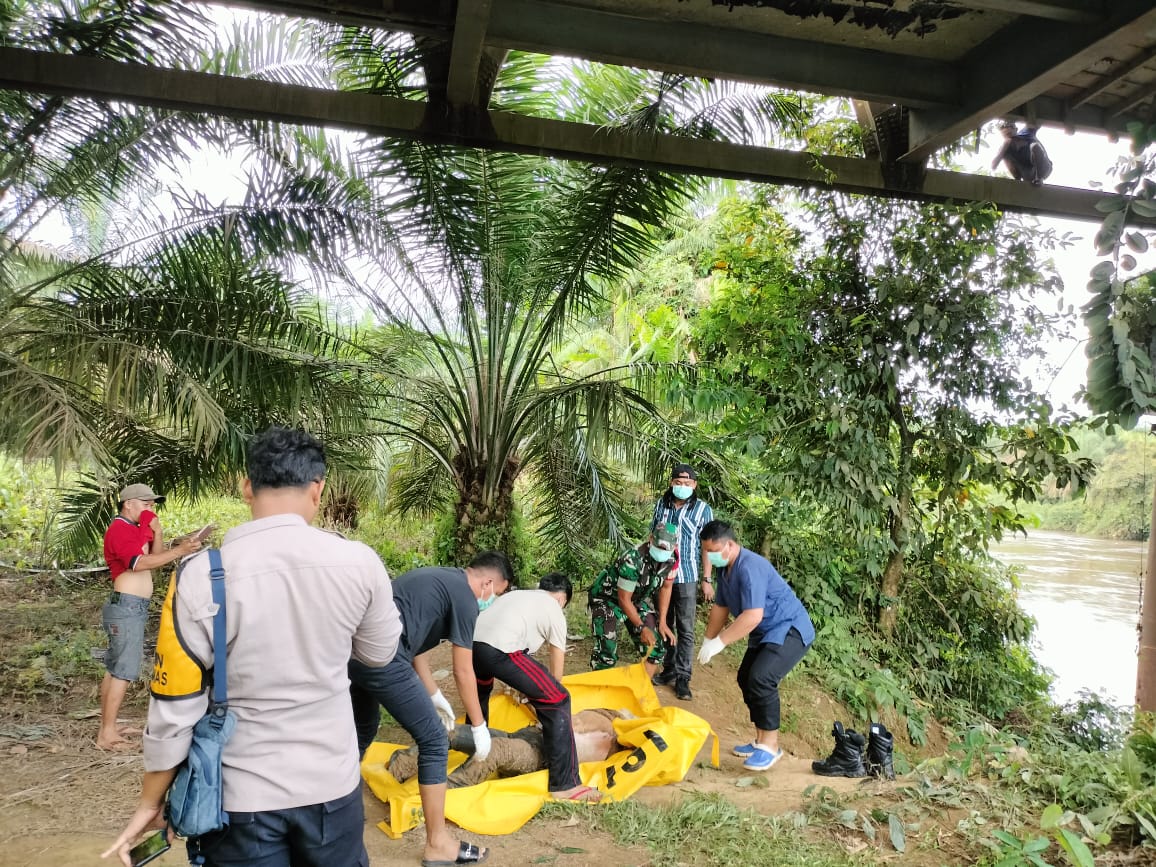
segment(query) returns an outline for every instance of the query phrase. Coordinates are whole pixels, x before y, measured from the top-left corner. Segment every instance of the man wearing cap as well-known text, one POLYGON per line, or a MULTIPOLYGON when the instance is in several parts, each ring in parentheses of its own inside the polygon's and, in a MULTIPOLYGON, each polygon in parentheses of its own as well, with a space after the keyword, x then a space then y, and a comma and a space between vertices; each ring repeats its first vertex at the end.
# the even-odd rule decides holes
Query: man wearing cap
POLYGON ((116 722, 129 683, 140 677, 143 654, 144 633, 153 589, 151 570, 164 566, 196 551, 201 543, 191 536, 165 551, 161 526, 152 508, 165 500, 144 483, 127 485, 119 494, 119 513, 104 535, 104 556, 114 586, 109 600, 102 608, 102 624, 108 638, 108 649, 105 660, 107 670, 101 685, 101 722, 96 744, 100 749, 113 750, 123 749, 128 743, 116 722))
POLYGON ((670 486, 655 506, 652 524, 671 524, 678 528, 679 567, 674 578, 667 624, 678 638, 667 647, 662 670, 652 681, 657 685, 674 685, 676 697, 683 700, 691 700, 690 682, 695 635, 695 617, 700 573, 704 598, 708 604, 713 599, 712 568, 702 553, 699 535, 703 527, 714 518, 711 506, 697 496, 697 474, 689 464, 682 463, 673 467, 670 486))
POLYGON ((653 527, 649 538, 636 548, 631 548, 597 575, 589 592, 594 642, 590 668, 597 670, 613 667, 618 661, 618 627, 623 626, 634 641, 640 655, 644 656, 647 676, 652 676, 658 671, 666 652, 667 642, 676 638, 666 623, 674 576, 677 572, 679 560, 676 526, 669 524, 658 524, 653 527))

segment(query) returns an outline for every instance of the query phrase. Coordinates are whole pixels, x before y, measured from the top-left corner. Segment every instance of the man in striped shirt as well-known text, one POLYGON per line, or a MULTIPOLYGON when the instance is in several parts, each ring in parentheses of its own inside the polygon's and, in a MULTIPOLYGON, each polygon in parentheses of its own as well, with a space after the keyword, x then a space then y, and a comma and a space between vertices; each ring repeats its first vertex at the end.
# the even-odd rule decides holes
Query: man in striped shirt
POLYGON ((668 624, 676 634, 678 640, 668 646, 662 671, 653 677, 655 685, 673 685, 678 699, 689 700, 693 697, 689 686, 695 636, 694 632, 698 585, 701 580, 704 597, 707 604, 713 599, 712 568, 702 553, 699 535, 703 527, 714 518, 711 506, 697 496, 697 473, 690 465, 683 463, 673 468, 670 486, 655 506, 653 524, 674 524, 678 529, 680 561, 674 581, 668 615, 668 624))

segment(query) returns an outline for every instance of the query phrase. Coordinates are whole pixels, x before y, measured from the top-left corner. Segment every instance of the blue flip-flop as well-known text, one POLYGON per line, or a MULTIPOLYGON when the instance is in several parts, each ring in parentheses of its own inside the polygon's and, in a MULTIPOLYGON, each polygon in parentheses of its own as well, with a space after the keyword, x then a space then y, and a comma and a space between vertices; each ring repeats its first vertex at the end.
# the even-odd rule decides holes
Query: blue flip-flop
POLYGON ((761 747, 756 747, 752 754, 743 765, 744 768, 755 771, 763 771, 768 770, 782 758, 784 752, 781 748, 776 753, 761 747))

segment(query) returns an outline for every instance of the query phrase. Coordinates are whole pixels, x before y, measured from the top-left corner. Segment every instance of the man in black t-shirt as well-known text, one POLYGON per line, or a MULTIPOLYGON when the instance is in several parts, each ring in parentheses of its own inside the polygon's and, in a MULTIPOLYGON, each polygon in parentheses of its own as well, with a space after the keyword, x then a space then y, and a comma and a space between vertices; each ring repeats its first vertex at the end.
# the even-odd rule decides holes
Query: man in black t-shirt
POLYGON ((363 756, 379 729, 382 705, 413 738, 418 748, 418 779, 427 837, 423 863, 475 863, 486 859, 488 851, 456 839, 446 830, 444 809, 447 784, 448 746, 447 730, 454 728, 454 711, 434 681, 427 654, 443 640, 451 641, 454 677, 475 739, 484 760, 490 749, 490 736, 478 697, 472 657, 473 635, 478 613, 513 584, 513 573, 506 556, 496 552, 485 552, 475 557, 466 568, 428 567, 408 571, 393 581, 393 598, 401 615, 403 631, 397 654, 389 665, 375 669, 352 659, 348 665, 359 751, 363 756))

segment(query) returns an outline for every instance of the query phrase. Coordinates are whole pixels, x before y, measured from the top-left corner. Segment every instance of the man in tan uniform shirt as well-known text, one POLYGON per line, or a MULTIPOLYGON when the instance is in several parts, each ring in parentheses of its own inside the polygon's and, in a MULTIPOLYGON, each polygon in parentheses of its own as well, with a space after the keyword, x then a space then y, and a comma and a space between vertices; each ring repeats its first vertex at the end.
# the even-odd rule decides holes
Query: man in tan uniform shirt
MULTIPOLYGON (((227 663, 229 706, 237 718, 236 729, 223 754, 224 809, 231 815, 228 827, 190 842, 190 854, 200 853, 209 867, 229 863, 291 864, 295 867, 367 867, 358 755, 346 670, 350 654, 372 666, 388 665, 396 653, 403 627, 385 568, 371 548, 309 526, 318 511, 326 469, 322 444, 302 431, 273 428, 255 438, 248 449, 248 476, 243 489, 254 519, 227 532, 220 550, 226 575, 227 663)), ((193 727, 207 709, 215 655, 212 643, 213 604, 206 553, 184 560, 163 609, 144 746, 145 772, 140 803, 122 834, 104 856, 116 855, 129 866, 128 849, 143 830, 161 826, 164 797, 190 746, 193 727)))

